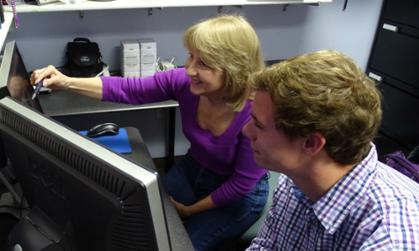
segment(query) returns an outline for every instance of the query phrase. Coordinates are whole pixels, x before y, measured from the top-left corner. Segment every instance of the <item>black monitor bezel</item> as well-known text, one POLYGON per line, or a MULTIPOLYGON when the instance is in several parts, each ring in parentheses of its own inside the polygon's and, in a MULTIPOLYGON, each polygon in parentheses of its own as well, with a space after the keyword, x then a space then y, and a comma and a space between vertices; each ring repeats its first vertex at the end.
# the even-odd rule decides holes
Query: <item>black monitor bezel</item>
MULTIPOLYGON (((94 158, 104 165, 110 165, 113 171, 129 179, 135 180, 141 187, 145 188, 150 204, 149 212, 151 213, 153 223, 154 233, 158 250, 171 250, 169 239, 167 223, 160 192, 158 177, 156 172, 149 170, 149 168, 140 166, 80 135, 71 129, 64 126, 55 121, 24 105, 17 102, 9 97, 6 97, 0 100, 0 132, 4 141, 6 134, 11 137, 17 137, 24 138, 27 145, 32 145, 29 147, 35 147, 41 144, 36 140, 39 134, 32 129, 19 129, 19 127, 25 127, 26 122, 22 123, 22 121, 27 121, 31 127, 39 127, 42 134, 49 135, 53 138, 55 138, 72 148, 78 149, 78 153, 89 158, 94 158), (20 123, 11 123, 7 122, 10 113, 20 118, 20 123), (18 134, 17 136, 11 134, 18 134)), ((86 179, 91 186, 100 186, 102 185, 86 175, 86 179)), ((36 151, 44 149, 41 145, 36 151)), ((73 172, 78 170, 71 170, 73 172)))

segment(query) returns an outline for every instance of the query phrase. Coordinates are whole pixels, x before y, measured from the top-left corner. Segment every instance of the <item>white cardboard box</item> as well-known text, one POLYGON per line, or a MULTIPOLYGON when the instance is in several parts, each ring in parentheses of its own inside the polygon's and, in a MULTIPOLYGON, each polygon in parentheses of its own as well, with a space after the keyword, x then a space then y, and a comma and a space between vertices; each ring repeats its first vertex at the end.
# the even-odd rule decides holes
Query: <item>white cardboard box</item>
POLYGON ((156 71, 154 70, 150 71, 141 71, 141 72, 142 75, 140 76, 145 77, 154 75, 156 71))
POLYGON ((142 38, 144 39, 139 39, 138 41, 140 45, 140 75, 143 76, 147 76, 155 74, 156 68, 157 52, 156 43, 153 39, 149 38, 142 38))
POLYGON ((121 41, 121 49, 122 47, 121 54, 121 65, 122 71, 121 69, 122 76, 127 77, 137 77, 141 76, 140 73, 141 66, 140 65, 140 44, 135 40, 123 40, 125 41, 121 41))

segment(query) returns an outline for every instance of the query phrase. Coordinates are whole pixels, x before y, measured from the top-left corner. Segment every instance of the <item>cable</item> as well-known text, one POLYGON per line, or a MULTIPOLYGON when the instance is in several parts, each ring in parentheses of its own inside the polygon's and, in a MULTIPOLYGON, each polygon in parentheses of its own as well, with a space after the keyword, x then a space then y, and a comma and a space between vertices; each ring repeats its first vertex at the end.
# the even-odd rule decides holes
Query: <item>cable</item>
POLYGON ((22 199, 21 198, 17 193, 13 187, 6 178, 0 170, 0 179, 9 191, 11 194, 13 198, 17 204, 21 204, 22 203, 22 199))
POLYGON ((345 0, 344 2, 343 9, 341 10, 345 11, 347 7, 348 1, 349 0, 345 0))

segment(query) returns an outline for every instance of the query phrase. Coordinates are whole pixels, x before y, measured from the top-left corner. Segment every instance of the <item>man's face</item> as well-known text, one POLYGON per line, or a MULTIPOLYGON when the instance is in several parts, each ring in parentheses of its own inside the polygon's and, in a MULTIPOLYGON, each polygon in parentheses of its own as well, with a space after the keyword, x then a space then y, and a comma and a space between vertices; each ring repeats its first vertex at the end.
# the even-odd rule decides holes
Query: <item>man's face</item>
POLYGON ((282 131, 277 129, 274 122, 274 109, 271 97, 267 92, 257 91, 252 108, 252 119, 243 129, 243 133, 250 139, 254 155, 255 160, 259 165, 268 169, 286 174, 299 167, 304 159, 303 150, 304 139, 300 138, 291 139, 285 135, 282 131))

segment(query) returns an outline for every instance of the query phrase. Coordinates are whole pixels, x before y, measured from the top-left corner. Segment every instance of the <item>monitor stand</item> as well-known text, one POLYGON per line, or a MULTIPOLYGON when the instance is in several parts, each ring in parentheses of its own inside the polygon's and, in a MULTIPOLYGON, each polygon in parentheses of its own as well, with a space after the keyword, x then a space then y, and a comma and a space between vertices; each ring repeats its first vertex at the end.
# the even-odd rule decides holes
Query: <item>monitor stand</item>
POLYGON ((19 222, 14 227, 10 233, 8 239, 8 251, 15 251, 19 250, 28 251, 57 251, 74 250, 74 248, 68 240, 68 238, 61 229, 57 228, 55 224, 38 208, 34 207, 28 215, 23 216, 19 222))

